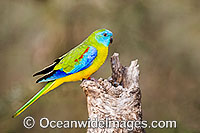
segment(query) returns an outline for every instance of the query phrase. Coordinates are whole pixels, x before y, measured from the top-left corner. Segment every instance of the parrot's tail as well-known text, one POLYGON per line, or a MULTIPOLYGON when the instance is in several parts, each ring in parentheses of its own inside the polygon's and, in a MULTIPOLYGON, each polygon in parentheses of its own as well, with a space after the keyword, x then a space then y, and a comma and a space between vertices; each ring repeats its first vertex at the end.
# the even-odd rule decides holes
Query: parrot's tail
POLYGON ((48 82, 45 86, 44 88, 43 88, 38 92, 27 102, 21 107, 17 110, 17 112, 11 117, 14 118, 15 118, 22 113, 29 107, 37 100, 42 96, 51 90, 52 90, 57 86, 54 85, 56 81, 50 81, 52 82, 48 82))

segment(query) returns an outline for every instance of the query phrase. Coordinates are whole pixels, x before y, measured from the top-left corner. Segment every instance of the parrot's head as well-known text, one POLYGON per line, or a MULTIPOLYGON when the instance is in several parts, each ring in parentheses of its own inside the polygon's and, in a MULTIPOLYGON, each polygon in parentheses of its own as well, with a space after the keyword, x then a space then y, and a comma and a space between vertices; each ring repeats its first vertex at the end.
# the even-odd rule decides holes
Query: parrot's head
POLYGON ((111 44, 113 41, 113 36, 112 32, 106 29, 101 29, 97 30, 91 34, 95 35, 94 36, 96 40, 99 44, 103 44, 104 46, 108 47, 110 43, 111 44))

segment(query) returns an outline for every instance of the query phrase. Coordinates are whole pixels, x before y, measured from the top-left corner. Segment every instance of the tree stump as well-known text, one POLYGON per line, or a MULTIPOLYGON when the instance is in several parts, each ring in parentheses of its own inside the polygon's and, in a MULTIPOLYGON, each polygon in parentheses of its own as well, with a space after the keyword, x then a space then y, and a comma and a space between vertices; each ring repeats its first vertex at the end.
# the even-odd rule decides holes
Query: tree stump
POLYGON ((135 127, 124 127, 124 121, 142 121, 141 95, 141 91, 139 87, 139 65, 137 64, 138 60, 132 61, 130 67, 122 66, 119 60, 119 54, 115 52, 111 58, 112 76, 107 79, 103 79, 101 78, 97 80, 85 80, 80 84, 87 98, 87 103, 89 118, 91 120, 102 120, 105 122, 104 125, 99 125, 100 128, 88 127, 87 132, 90 133, 100 133, 104 132, 109 133, 124 133, 129 132, 140 133, 144 133, 144 129, 135 127), (121 121, 121 123, 116 122, 109 125, 110 127, 105 126, 111 121, 121 121))

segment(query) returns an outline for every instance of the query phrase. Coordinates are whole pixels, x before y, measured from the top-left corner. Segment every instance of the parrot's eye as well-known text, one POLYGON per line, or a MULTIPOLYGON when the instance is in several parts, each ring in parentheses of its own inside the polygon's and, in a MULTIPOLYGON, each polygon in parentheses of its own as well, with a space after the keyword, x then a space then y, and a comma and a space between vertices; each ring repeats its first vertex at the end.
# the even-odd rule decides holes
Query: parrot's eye
POLYGON ((105 33, 102 35, 106 37, 108 35, 105 33))

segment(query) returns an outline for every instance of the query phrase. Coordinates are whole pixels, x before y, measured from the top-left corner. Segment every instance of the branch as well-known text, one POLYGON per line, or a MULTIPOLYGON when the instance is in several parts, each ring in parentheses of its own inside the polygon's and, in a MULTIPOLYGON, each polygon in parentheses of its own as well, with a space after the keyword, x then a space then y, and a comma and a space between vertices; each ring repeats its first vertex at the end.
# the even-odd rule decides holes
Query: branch
MULTIPOLYGON (((112 76, 106 80, 101 78, 97 81, 85 80, 81 83, 81 86, 86 95, 87 99, 87 103, 89 118, 92 120, 98 119, 99 120, 105 120, 108 118, 109 120, 128 121, 142 121, 141 95, 141 92, 139 86, 139 65, 137 64, 138 60, 132 61, 129 67, 122 66, 119 60, 119 54, 115 52, 111 59, 112 76)), ((111 132, 129 132, 144 133, 144 130, 141 128, 134 128, 133 129, 121 128, 88 128, 87 133, 111 132)), ((115 126, 119 126, 118 123, 114 123, 115 126)))

